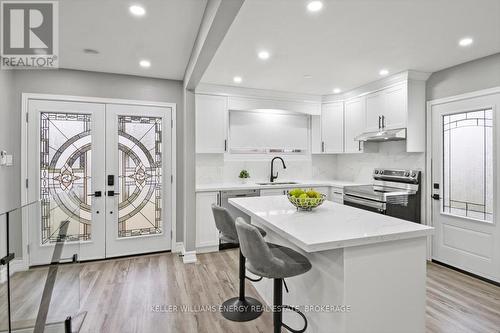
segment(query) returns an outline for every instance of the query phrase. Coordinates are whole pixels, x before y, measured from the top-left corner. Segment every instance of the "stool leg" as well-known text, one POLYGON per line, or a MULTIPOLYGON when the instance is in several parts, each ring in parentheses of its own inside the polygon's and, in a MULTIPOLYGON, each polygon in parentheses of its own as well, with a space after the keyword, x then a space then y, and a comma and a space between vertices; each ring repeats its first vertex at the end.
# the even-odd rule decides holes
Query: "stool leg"
POLYGON ((283 298, 282 300, 283 292, 283 288, 282 290, 283 284, 282 279, 274 279, 273 300, 273 307, 274 305, 273 314, 273 319, 274 333, 280 333, 282 324, 282 308, 283 298))
POLYGON ((239 296, 229 299, 222 304, 221 312, 224 318, 234 321, 241 322, 252 320, 257 318, 263 313, 263 307, 261 302, 253 298, 245 296, 245 286, 246 272, 245 265, 246 259, 240 251, 239 264, 239 296))
POLYGON ((246 271, 245 266, 246 260, 240 249, 239 254, 239 297, 240 301, 244 301, 245 299, 245 281, 246 271))

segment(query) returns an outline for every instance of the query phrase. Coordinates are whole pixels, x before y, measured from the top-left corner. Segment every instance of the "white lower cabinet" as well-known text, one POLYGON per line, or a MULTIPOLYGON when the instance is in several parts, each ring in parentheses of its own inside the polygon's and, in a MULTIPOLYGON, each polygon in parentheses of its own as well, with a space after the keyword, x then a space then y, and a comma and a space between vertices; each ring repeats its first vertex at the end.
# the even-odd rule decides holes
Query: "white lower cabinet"
POLYGON ((343 188, 341 187, 331 187, 330 190, 330 200, 337 203, 343 204, 343 188))
POLYGON ((212 211, 212 204, 219 204, 219 192, 200 192, 196 194, 196 246, 197 252, 205 252, 218 250, 219 240, 219 233, 216 227, 212 211))
POLYGON ((283 195, 287 194, 288 189, 284 189, 280 188, 282 189, 262 189, 260 192, 260 196, 270 196, 283 195))

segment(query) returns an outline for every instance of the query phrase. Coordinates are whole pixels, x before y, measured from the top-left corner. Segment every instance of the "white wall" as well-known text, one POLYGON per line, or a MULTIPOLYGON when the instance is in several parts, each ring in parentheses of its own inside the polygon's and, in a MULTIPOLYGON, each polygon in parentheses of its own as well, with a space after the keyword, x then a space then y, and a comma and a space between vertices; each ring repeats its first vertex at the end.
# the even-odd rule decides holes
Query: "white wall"
MULTIPOLYGON (((239 181, 238 176, 242 168, 250 172, 252 182, 257 181, 269 181, 270 173, 270 162, 272 157, 266 160, 224 160, 224 154, 196 154, 196 184, 235 183, 239 181)), ((275 171, 279 171, 279 180, 308 180, 315 179, 320 180, 339 179, 335 177, 336 159, 335 155, 313 155, 310 160, 287 159, 286 155, 281 155, 285 161, 287 169, 283 169, 279 161, 275 161, 275 171)))

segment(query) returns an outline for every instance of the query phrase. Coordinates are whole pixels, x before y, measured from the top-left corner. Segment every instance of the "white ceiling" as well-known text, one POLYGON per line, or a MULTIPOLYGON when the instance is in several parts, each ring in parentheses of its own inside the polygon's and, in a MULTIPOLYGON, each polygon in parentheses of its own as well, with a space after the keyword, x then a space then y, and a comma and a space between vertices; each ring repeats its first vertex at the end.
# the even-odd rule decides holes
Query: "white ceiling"
POLYGON ((323 0, 324 7, 321 12, 313 14, 306 11, 307 0, 246 0, 236 19, 204 76, 201 82, 229 85, 235 85, 232 80, 234 76, 242 76, 243 82, 238 86, 315 94, 330 94, 336 86, 345 91, 380 78, 378 71, 384 67, 393 73, 409 69, 432 72, 481 57, 500 52, 500 0, 323 0), (467 35, 475 40, 471 47, 462 48, 457 45, 458 40, 467 35), (271 58, 264 62, 257 58, 256 53, 262 49, 270 50, 271 58), (305 79, 303 75, 312 75, 311 79, 305 79))
POLYGON ((74 69, 182 80, 199 27, 206 4, 206 0, 65 0, 59 1, 60 19, 60 67, 74 69), (128 7, 133 4, 141 4, 146 10, 146 15, 142 17, 135 17, 130 14, 128 7), (149 69, 140 68, 138 64, 144 57, 153 63, 149 69), (86 48, 99 50, 98 55, 86 54, 82 51, 86 48))

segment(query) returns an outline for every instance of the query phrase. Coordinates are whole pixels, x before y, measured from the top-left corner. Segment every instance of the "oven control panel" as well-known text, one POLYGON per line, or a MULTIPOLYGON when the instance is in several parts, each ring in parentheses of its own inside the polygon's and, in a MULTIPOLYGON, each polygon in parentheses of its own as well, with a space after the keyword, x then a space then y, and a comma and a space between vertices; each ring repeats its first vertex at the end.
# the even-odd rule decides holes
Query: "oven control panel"
POLYGON ((393 180, 404 182, 418 183, 420 178, 420 171, 416 170, 412 170, 390 169, 382 169, 376 168, 373 173, 373 178, 377 180, 393 180))

